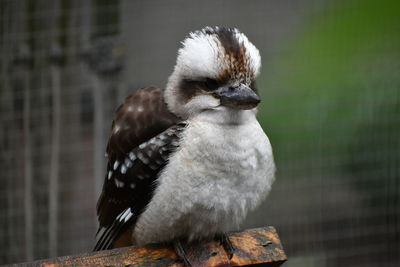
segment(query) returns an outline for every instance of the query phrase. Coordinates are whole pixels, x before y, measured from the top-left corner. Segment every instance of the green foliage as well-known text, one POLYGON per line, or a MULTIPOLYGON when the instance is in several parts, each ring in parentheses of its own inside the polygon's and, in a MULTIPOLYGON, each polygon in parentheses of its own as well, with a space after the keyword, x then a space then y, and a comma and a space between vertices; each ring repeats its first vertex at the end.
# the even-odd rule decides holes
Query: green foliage
MULTIPOLYGON (((259 116, 261 123, 268 133, 274 146, 278 166, 285 167, 295 161, 300 162, 305 174, 309 175, 310 171, 304 170, 307 166, 322 170, 328 168, 336 171, 348 167, 348 156, 353 154, 356 141, 363 138, 367 140, 367 132, 380 127, 382 136, 396 133, 400 135, 399 113, 400 65, 400 2, 392 1, 357 0, 353 1, 336 1, 335 6, 327 7, 302 25, 302 30, 282 48, 281 53, 271 62, 268 58, 264 63, 264 74, 260 78, 258 84, 264 94, 259 116), (391 116, 390 127, 381 126, 382 117, 391 116)), ((376 139, 376 146, 385 153, 386 148, 376 139)), ((368 142, 361 145, 368 146, 368 142)))

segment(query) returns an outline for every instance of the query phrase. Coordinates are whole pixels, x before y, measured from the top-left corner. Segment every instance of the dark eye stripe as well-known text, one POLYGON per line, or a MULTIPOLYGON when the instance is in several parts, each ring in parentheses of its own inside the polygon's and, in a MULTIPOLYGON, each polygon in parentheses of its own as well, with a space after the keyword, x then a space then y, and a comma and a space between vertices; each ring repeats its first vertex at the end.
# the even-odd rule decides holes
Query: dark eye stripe
POLYGON ((205 89, 208 91, 213 91, 217 89, 220 85, 215 79, 207 78, 206 77, 205 83, 204 81, 205 89))

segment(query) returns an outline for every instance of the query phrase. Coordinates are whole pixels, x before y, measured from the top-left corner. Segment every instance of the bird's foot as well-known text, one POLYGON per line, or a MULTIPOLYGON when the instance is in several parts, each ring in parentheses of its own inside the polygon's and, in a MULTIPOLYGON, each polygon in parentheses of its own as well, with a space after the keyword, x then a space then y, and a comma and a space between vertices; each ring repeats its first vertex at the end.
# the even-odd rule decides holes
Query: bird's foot
POLYGON ((218 235, 218 240, 219 238, 220 243, 224 248, 225 252, 226 252, 229 259, 232 259, 233 255, 234 255, 235 249, 230 240, 227 234, 225 233, 218 235))
POLYGON ((187 260, 185 249, 184 249, 180 240, 178 240, 173 243, 173 246, 176 253, 181 260, 183 260, 185 267, 192 267, 192 266, 188 259, 187 260))

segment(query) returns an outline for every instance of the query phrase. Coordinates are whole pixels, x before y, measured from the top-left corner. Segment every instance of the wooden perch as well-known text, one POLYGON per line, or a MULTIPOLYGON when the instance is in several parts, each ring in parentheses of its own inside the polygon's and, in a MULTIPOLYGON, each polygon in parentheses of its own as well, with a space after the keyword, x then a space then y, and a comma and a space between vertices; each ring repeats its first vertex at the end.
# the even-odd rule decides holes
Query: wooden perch
MULTIPOLYGON (((185 246, 187 256, 193 267, 201 266, 206 267, 217 266, 221 267, 236 266, 278 266, 287 260, 275 228, 271 227, 266 227, 262 228, 250 229, 242 232, 232 233, 228 235, 236 250, 231 260, 229 260, 223 247, 216 241, 190 244, 185 246)), ((113 266, 170 266, 179 267, 184 266, 182 262, 177 256, 171 246, 153 245, 142 247, 128 247, 84 254, 37 261, 24 264, 31 266, 44 266, 48 267, 53 266, 90 265, 113 266)))

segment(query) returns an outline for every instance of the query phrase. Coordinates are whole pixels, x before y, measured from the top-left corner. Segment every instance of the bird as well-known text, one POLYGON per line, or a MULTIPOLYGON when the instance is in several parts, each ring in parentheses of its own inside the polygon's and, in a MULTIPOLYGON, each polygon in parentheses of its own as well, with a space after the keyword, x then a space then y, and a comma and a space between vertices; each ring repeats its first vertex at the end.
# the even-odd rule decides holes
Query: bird
POLYGON ((98 226, 94 251, 133 245, 141 246, 154 243, 173 243, 178 255, 183 257, 186 265, 190 266, 182 244, 211 239, 220 239, 231 259, 235 249, 227 236, 228 232, 238 230, 250 211, 255 209, 267 196, 275 179, 275 166, 271 144, 256 117, 260 97, 254 81, 261 70, 261 59, 259 51, 242 32, 235 28, 209 26, 189 33, 182 42, 177 55, 176 63, 164 89, 156 87, 144 87, 130 94, 116 110, 106 151, 108 162, 103 188, 97 204, 98 226))

